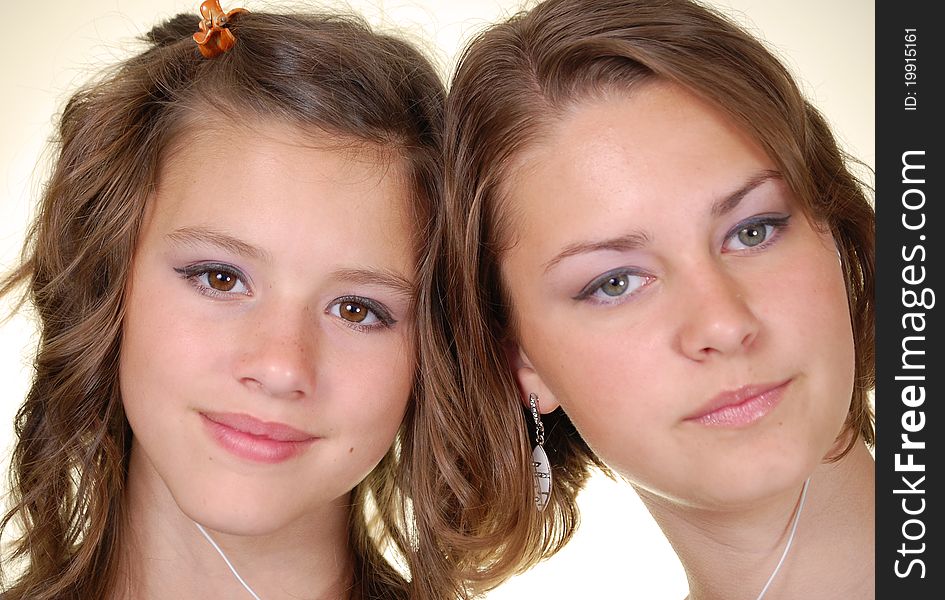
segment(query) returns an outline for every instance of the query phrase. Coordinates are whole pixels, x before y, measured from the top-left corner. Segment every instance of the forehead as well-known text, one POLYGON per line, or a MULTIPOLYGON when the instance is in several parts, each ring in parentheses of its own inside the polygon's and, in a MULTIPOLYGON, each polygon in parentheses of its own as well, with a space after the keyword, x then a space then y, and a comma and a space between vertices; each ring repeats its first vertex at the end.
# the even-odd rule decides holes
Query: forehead
POLYGON ((614 199, 652 200, 653 209, 665 209, 672 200, 697 196, 715 197, 730 190, 733 181, 743 173, 775 168, 766 153, 748 134, 736 126, 719 110, 677 85, 654 80, 627 90, 616 91, 574 104, 534 143, 521 154, 503 191, 511 218, 519 222, 532 209, 561 211, 561 217, 579 223, 585 215, 598 209, 639 211, 645 208, 643 203, 615 203, 614 199))
POLYGON ((574 103, 550 126, 546 135, 522 154, 515 172, 526 177, 535 171, 573 166, 567 172, 612 173, 618 169, 632 169, 639 179, 684 165, 703 169, 724 162, 732 156, 767 162, 768 157, 757 142, 735 124, 720 110, 680 86, 659 80, 652 80, 635 87, 607 93, 574 103))
POLYGON ((399 153, 390 148, 308 127, 277 121, 253 120, 237 123, 222 116, 210 114, 206 120, 191 122, 175 137, 162 156, 158 174, 156 195, 165 203, 176 201, 184 208, 200 211, 200 203, 189 202, 192 195, 206 200, 202 203, 210 205, 222 195, 230 195, 230 206, 236 208, 238 200, 248 203, 276 203, 293 194, 309 195, 311 202, 325 201, 339 195, 346 198, 353 214, 360 208, 369 211, 383 210, 405 216, 410 213, 406 163, 399 153), (175 194, 161 194, 172 188, 175 194), (384 201, 373 207, 382 196, 384 201))
MULTIPOLYGON (((170 141, 160 157, 159 183, 187 171, 189 165, 198 165, 209 170, 212 165, 217 176, 222 176, 228 162, 236 159, 258 161, 268 156, 274 166, 278 163, 291 168, 293 162, 309 161, 304 167, 314 176, 332 174, 338 178, 354 172, 361 174, 373 170, 380 177, 401 178, 406 171, 405 161, 397 149, 369 142, 351 135, 332 133, 314 126, 272 119, 252 118, 237 120, 222 112, 210 109, 196 112, 177 125, 170 141), (327 161, 311 162, 311 151, 321 152, 323 156, 332 156, 333 167, 324 170, 321 165, 327 161)), ((236 172, 230 169, 231 176, 236 172)))
POLYGON ((366 261, 368 252, 375 256, 385 252, 413 261, 415 225, 401 159, 393 151, 327 135, 318 135, 280 123, 255 122, 200 129, 191 128, 179 136, 161 164, 156 191, 151 195, 145 220, 145 233, 158 234, 180 228, 195 226, 216 229, 247 240, 263 248, 300 248, 313 251, 330 242, 350 247, 352 257, 360 252, 366 261))

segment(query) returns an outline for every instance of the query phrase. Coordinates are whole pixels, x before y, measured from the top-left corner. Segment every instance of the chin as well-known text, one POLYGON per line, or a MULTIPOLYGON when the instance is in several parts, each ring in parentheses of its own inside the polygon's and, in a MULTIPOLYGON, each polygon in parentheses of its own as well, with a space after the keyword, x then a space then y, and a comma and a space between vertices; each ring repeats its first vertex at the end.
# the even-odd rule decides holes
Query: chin
POLYGON ((204 494, 197 493, 173 494, 178 507, 185 516, 207 528, 223 534, 243 536, 265 536, 276 532, 290 525, 305 514, 305 510, 287 505, 284 498, 280 498, 231 490, 227 491, 218 489, 204 494))
POLYGON ((748 507, 787 494, 792 495, 797 493, 819 464, 819 460, 806 459, 798 454, 792 461, 753 470, 748 476, 732 481, 730 486, 720 487, 721 501, 730 508, 748 507))
POLYGON ((299 516, 286 514, 261 514, 246 516, 236 511, 220 510, 215 510, 211 508, 204 508, 194 512, 183 511, 190 519, 200 524, 206 528, 225 535, 256 537, 266 536, 279 532, 292 524, 299 516))
POLYGON ((769 460, 760 457, 748 464, 719 463, 701 468, 695 468, 689 471, 699 475, 680 478, 671 484, 667 482, 661 491, 658 486, 646 486, 650 495, 662 496, 676 504, 700 510, 717 511, 729 511, 747 509, 783 495, 797 493, 820 461, 798 454, 769 460))

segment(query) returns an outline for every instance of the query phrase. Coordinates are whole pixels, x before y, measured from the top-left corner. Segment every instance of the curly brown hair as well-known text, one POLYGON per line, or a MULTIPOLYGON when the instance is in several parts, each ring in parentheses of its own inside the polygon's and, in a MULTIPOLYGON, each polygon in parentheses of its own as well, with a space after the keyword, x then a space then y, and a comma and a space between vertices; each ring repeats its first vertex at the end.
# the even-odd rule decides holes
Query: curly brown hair
MULTIPOLYGON (((156 26, 144 37, 148 47, 72 95, 59 118, 55 163, 30 230, 20 265, 0 282, 0 297, 25 288, 23 300, 34 306, 40 325, 33 384, 15 419, 16 443, 11 462, 11 506, 0 521, 0 532, 21 531, 2 564, 25 566, 2 597, 33 600, 103 598, 116 590, 119 550, 125 529, 123 494, 132 435, 123 411, 117 378, 126 284, 141 220, 166 150, 208 112, 241 119, 258 116, 388 150, 405 164, 416 231, 416 255, 420 261, 441 189, 444 85, 427 59, 407 42, 374 31, 352 15, 242 13, 229 24, 239 41, 233 49, 213 59, 202 59, 192 38, 200 17, 184 13, 156 26)), ((384 599, 425 598, 440 600, 455 595, 455 584, 419 551, 428 545, 408 519, 412 483, 400 463, 411 460, 411 430, 418 426, 414 400, 406 414, 399 442, 352 494, 351 532, 358 597, 384 599), (409 581, 383 557, 389 543, 403 557, 413 577, 409 581)))

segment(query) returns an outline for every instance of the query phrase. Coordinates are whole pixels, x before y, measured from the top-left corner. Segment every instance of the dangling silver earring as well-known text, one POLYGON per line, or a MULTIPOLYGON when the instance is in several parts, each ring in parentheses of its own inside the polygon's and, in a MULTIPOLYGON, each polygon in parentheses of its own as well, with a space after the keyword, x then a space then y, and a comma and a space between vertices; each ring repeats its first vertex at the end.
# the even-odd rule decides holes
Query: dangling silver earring
POLYGON ((538 404, 538 396, 534 393, 529 393, 529 403, 536 430, 536 444, 533 449, 532 461, 534 480, 534 500, 539 513, 547 506, 550 496, 552 483, 551 466, 543 446, 544 440, 544 429, 541 419, 538 404))

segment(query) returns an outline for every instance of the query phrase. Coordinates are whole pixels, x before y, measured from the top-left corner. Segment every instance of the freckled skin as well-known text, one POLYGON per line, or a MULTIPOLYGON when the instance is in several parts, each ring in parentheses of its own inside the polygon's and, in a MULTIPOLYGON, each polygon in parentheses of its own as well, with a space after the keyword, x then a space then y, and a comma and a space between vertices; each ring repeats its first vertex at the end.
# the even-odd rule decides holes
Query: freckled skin
POLYGON ((503 256, 502 275, 510 294, 519 335, 515 367, 523 395, 539 393, 543 413, 561 405, 594 451, 619 473, 654 496, 698 507, 733 507, 796 488, 831 449, 846 417, 852 392, 854 361, 852 333, 842 272, 832 239, 811 227, 785 183, 776 177, 754 188, 728 214, 713 215, 712 205, 760 174, 777 170, 761 148, 712 108, 680 89, 667 84, 650 84, 629 94, 618 93, 574 107, 543 142, 528 151, 509 191, 519 225, 514 246, 503 256), (713 397, 743 386, 791 381, 771 414, 746 427, 708 427, 690 418, 713 397), (648 241, 643 247, 587 252, 565 258, 545 272, 549 261, 570 245, 625 236, 643 231, 648 241), (600 289, 594 297, 575 299, 594 278, 623 267, 644 274, 618 282, 634 291, 613 298, 600 289), (767 231, 766 246, 747 248, 760 234, 731 229, 747 219, 770 214, 789 217, 786 228, 767 231))
POLYGON ((216 531, 242 535, 273 534, 305 520, 344 518, 350 490, 366 476, 390 448, 409 400, 415 366, 413 323, 409 300, 387 287, 336 276, 340 269, 379 269, 413 279, 414 255, 407 196, 397 165, 382 164, 303 139, 282 125, 259 124, 255 127, 225 131, 226 144, 185 144, 168 158, 141 230, 130 279, 121 350, 120 381, 124 407, 134 434, 130 477, 136 486, 162 491, 175 505, 161 504, 170 514, 178 509, 216 531), (285 424, 319 438, 305 450, 285 462, 264 464, 234 456, 208 435, 200 413, 208 411, 247 414, 263 421, 285 424), (202 293, 194 282, 175 270, 203 261, 237 267, 245 278, 218 298, 202 293), (348 295, 372 298, 390 309, 397 324, 372 329, 343 318, 334 299, 348 295), (266 256, 248 256, 209 244, 182 244, 171 241, 168 234, 189 227, 212 227, 262 251, 266 256), (210 185, 205 174, 218 174, 224 164, 226 177, 214 177, 210 185))

